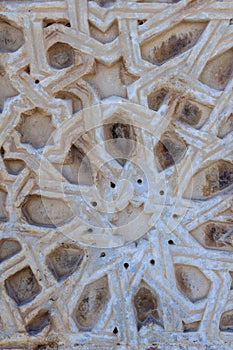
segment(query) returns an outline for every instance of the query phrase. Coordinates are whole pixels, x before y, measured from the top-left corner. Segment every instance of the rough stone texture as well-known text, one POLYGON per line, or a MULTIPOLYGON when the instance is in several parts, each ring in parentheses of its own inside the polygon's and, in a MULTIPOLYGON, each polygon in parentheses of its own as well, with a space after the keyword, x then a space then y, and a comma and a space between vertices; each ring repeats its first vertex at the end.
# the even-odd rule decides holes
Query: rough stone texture
POLYGON ((0 1, 0 274, 0 349, 158 350, 201 349, 231 350, 233 346, 233 215, 232 202, 233 180, 233 78, 233 0, 31 0, 0 1))

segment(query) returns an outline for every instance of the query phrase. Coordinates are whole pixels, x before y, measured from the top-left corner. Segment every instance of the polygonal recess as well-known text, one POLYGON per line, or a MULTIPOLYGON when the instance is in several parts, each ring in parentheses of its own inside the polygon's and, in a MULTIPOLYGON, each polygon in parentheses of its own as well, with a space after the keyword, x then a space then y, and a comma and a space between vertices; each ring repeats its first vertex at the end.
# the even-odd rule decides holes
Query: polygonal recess
POLYGON ((58 69, 63 69, 72 66, 75 62, 75 52, 73 48, 68 44, 59 42, 57 42, 48 49, 47 54, 48 63, 49 63, 51 67, 58 69))
POLYGON ((210 282, 205 276, 198 268, 192 266, 182 265, 178 265, 178 263, 175 267, 175 271, 177 286, 183 294, 189 298, 193 303, 202 299, 206 298, 209 292, 210 286, 210 282))
POLYGON ((231 284, 230 288, 232 291, 233 287, 233 271, 229 271, 231 279, 231 284))
POLYGON ((29 195, 26 200, 22 208, 22 211, 25 217, 30 224, 48 227, 52 227, 53 228, 64 224, 72 218, 73 214, 71 210, 67 204, 63 200, 45 197, 38 195, 29 195))
POLYGON ((187 124, 197 129, 199 129, 205 122, 209 116, 211 110, 210 108, 199 103, 195 101, 190 100, 186 100, 180 103, 179 103, 177 108, 176 109, 175 114, 175 118, 182 122, 183 123, 187 124))
POLYGON ((109 121, 110 123, 104 125, 104 131, 105 147, 107 152, 123 166, 124 166, 127 161, 131 158, 134 153, 136 149, 136 137, 133 125, 128 124, 125 120, 128 120, 123 116, 119 114, 115 114, 109 121))
POLYGON ((24 43, 24 38, 23 31, 6 22, 1 19, 0 20, 0 52, 14 52, 18 50, 24 43))
POLYGON ((85 76, 85 80, 89 83, 101 100, 110 96, 119 96, 125 98, 127 97, 127 86, 133 83, 138 77, 129 73, 126 67, 122 58, 117 61, 109 65, 104 64, 98 61, 95 62, 94 71, 90 73, 85 76), (102 82, 104 78, 104 83, 102 82))
POLYGON ((72 112, 75 113, 79 111, 83 108, 83 105, 81 99, 73 93, 68 91, 58 91, 60 92, 56 93, 55 97, 64 100, 70 100, 72 104, 72 112))
POLYGON ((7 193, 4 191, 6 190, 0 189, 0 222, 4 222, 8 220, 8 214, 6 210, 6 203, 7 193))
POLYGON ((138 331, 143 326, 149 323, 155 323, 161 326, 163 325, 160 307, 159 306, 159 300, 157 296, 151 289, 144 281, 142 281, 139 286, 138 290, 134 296, 133 301, 137 317, 138 325, 138 331))
POLYGON ((210 87, 219 90, 224 90, 229 81, 232 77, 233 71, 233 49, 230 49, 207 63, 201 75, 199 80, 210 87))
POLYGON ((13 87, 9 78, 5 70, 1 65, 0 67, 0 113, 2 112, 5 100, 8 98, 13 97, 18 95, 18 91, 13 87))
POLYGON ((165 88, 161 88, 161 89, 153 91, 149 94, 147 98, 148 100, 148 107, 153 110, 158 111, 162 104, 169 91, 169 90, 165 88))
POLYGON ((25 166, 25 162, 19 159, 4 159, 4 163, 6 167, 8 173, 12 175, 17 175, 23 170, 25 166))
POLYGON ((233 310, 229 310, 229 311, 224 312, 221 317, 220 322, 220 330, 226 332, 233 332, 233 310))
POLYGON ((47 263, 49 268, 53 274, 55 278, 59 281, 64 279, 71 275, 72 274, 77 270, 83 259, 84 255, 84 251, 76 246, 74 245, 70 245, 66 244, 61 246, 57 248, 48 255, 47 259, 47 263))
POLYGON ((156 145, 154 150, 155 156, 158 161, 158 164, 159 170, 164 170, 169 167, 181 161, 181 160, 184 156, 187 150, 187 147, 184 141, 173 131, 166 131, 161 137, 157 144, 156 145))
POLYGON ((192 231, 191 232, 192 235, 206 248, 212 249, 216 249, 228 251, 233 251, 233 225, 229 223, 213 222, 213 221, 207 223, 192 231))
POLYGON ((218 136, 218 137, 223 138, 231 132, 233 131, 233 113, 231 113, 227 119, 227 120, 222 123, 219 129, 218 136))
POLYGON ((45 327, 49 325, 50 321, 50 314, 48 310, 40 310, 38 314, 27 324, 26 329, 29 335, 33 336, 41 332, 45 327))
POLYGON ((190 49, 196 44, 204 30, 207 24, 203 22, 183 22, 178 25, 174 27, 167 32, 157 37, 157 33, 142 43, 141 48, 142 58, 154 64, 159 65, 176 56, 190 49))
POLYGON ((225 189, 233 184, 233 164, 228 161, 220 160, 213 163, 207 167, 201 170, 193 176, 193 177, 185 192, 184 197, 194 199, 206 199, 219 192, 225 189))
POLYGON ((201 322, 202 321, 198 321, 189 323, 182 322, 183 326, 183 331, 186 332, 197 332, 200 326, 201 322))
POLYGON ((108 276, 103 276, 102 278, 87 285, 84 289, 76 307, 74 314, 74 318, 80 330, 85 331, 90 331, 95 325, 102 316, 105 311, 108 301, 109 303, 110 295, 108 281, 108 276))
POLYGON ((15 255, 21 251, 21 246, 20 244, 17 240, 13 239, 2 239, 0 242, 0 263, 10 258, 15 255))
POLYGON ((18 306, 20 306, 27 303, 31 301, 40 293, 41 289, 41 288, 36 279, 30 267, 28 266, 12 275, 6 279, 5 284, 6 290, 9 296, 16 302, 18 306))
POLYGON ((89 25, 90 35, 95 39, 100 42, 104 44, 112 42, 117 37, 119 36, 118 23, 116 20, 111 23, 111 25, 104 31, 103 31, 99 28, 96 27, 93 23, 89 21, 89 25))
POLYGON ((45 146, 49 139, 52 133, 55 129, 52 122, 52 116, 45 111, 39 108, 34 109, 26 112, 21 115, 20 123, 18 124, 17 129, 21 135, 21 142, 24 143, 31 144, 35 148, 41 148, 45 146))
POLYGON ((90 185, 94 182, 93 181, 91 166, 90 162, 88 158, 82 150, 83 149, 79 148, 74 145, 72 145, 64 161, 62 168, 62 174, 69 182, 75 184, 90 185))

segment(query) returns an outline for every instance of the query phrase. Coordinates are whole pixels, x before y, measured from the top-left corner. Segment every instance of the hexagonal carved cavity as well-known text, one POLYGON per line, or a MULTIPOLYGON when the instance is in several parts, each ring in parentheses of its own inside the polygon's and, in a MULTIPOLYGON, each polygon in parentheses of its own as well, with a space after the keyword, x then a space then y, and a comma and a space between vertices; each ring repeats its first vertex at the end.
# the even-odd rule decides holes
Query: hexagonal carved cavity
POLYGON ((13 239, 2 239, 0 242, 0 263, 10 258, 15 255, 21 251, 21 246, 19 242, 13 239))
POLYGON ((166 33, 159 36, 155 35, 148 39, 142 44, 141 49, 143 59, 147 60, 153 64, 159 65, 176 56, 190 49, 196 44, 204 30, 206 26, 206 23, 199 22, 195 23, 191 22, 183 22, 166 33))
POLYGON ((228 223, 213 222, 209 222, 209 223, 203 225, 197 229, 191 231, 191 234, 206 248, 223 250, 228 251, 233 251, 233 225, 228 223))
POLYGON ((62 200, 39 196, 40 195, 29 195, 27 198, 22 210, 25 217, 30 224, 48 227, 56 227, 64 224, 70 220, 73 216, 71 209, 62 200))
POLYGON ((60 42, 56 43, 48 49, 47 53, 48 61, 51 67, 58 69, 61 69, 69 67, 74 64, 75 60, 75 53, 73 48, 68 44, 67 44, 60 42))
POLYGON ((75 320, 79 328, 84 331, 90 331, 95 325, 98 320, 104 312, 106 308, 108 302, 110 298, 108 279, 106 275, 100 279, 90 284, 85 287, 76 307, 74 315, 75 320))
POLYGON ((8 98, 13 97, 18 95, 18 91, 13 87, 9 78, 5 70, 1 65, 0 68, 0 113, 2 112, 4 105, 5 100, 8 98))
POLYGON ((225 189, 233 184, 233 164, 228 161, 220 160, 207 167, 194 175, 191 181, 192 181, 185 192, 184 197, 194 199, 204 199, 208 198, 217 193, 225 189))
POLYGON ((19 125, 18 124, 17 129, 21 135, 21 142, 24 143, 31 144, 35 148, 41 148, 45 146, 49 139, 52 133, 55 129, 52 123, 52 116, 39 108, 34 109, 22 114, 19 125))
POLYGON ((160 88, 162 89, 153 91, 149 94, 147 98, 148 102, 148 107, 153 110, 158 111, 162 104, 165 98, 169 91, 165 88, 160 88))
POLYGON ((149 286, 143 281, 142 281, 137 292, 134 296, 133 301, 136 312, 138 324, 138 330, 143 326, 146 324, 151 323, 155 323, 161 326, 162 326, 162 319, 157 295, 153 292, 149 286))
POLYGON ((0 19, 0 52, 14 52, 18 50, 24 43, 24 36, 22 30, 19 29, 15 27, 0 19))
POLYGON ((42 310, 27 324, 26 329, 30 336, 31 335, 35 335, 41 332, 45 327, 49 325, 50 321, 50 314, 48 310, 42 310))
POLYGON ((62 246, 57 248, 48 255, 47 259, 47 263, 49 268, 53 274, 55 278, 59 281, 65 279, 77 270, 83 259, 84 255, 84 251, 76 246, 72 245, 64 245, 62 246))
POLYGON ((177 284, 177 286, 183 294, 187 296, 192 302, 195 302, 207 297, 210 287, 210 282, 200 270, 195 267, 189 266, 176 265, 175 268, 175 272, 177 284))
POLYGON ((227 120, 222 123, 219 129, 218 136, 218 137, 223 138, 231 132, 233 131, 233 113, 231 113, 227 119, 227 120))
POLYGON ((24 169, 25 165, 24 161, 17 159, 4 159, 4 163, 6 167, 8 173, 12 175, 17 175, 24 169))
POLYGON ((185 101, 180 102, 177 107, 175 113, 175 118, 182 122, 183 123, 187 124, 197 129, 199 129, 205 122, 209 116, 211 109, 207 106, 191 100, 183 100, 185 101))
POLYGON ((62 174, 69 182, 75 184, 90 185, 94 182, 93 181, 91 166, 90 162, 88 158, 82 150, 81 148, 78 148, 74 145, 72 145, 69 152, 64 161, 62 168, 62 174))
POLYGON ((6 203, 7 193, 2 189, 0 189, 0 222, 4 222, 8 220, 8 214, 6 210, 6 203))
POLYGON ((220 330, 226 332, 233 332, 233 310, 229 310, 229 311, 224 312, 221 317, 220 322, 220 330))
POLYGON ((8 295, 16 302, 18 306, 20 306, 27 303, 31 301, 40 293, 41 289, 41 288, 36 279, 30 267, 28 266, 26 267, 7 278, 5 282, 6 292, 7 290, 8 295))
POLYGON ((159 170, 164 170, 169 167, 180 161, 184 156, 186 152, 187 148, 185 143, 175 132, 171 131, 166 131, 161 137, 154 150, 156 159, 158 159, 159 170))
POLYGON ((224 90, 226 86, 231 78, 233 73, 233 49, 231 49, 209 61, 205 67, 200 77, 200 81, 205 84, 212 88, 219 90, 224 90))
POLYGON ((124 166, 128 159, 130 159, 134 152, 136 148, 136 137, 133 125, 127 124, 121 119, 116 115, 113 123, 104 125, 104 129, 105 147, 107 152, 114 158, 123 166, 124 166))

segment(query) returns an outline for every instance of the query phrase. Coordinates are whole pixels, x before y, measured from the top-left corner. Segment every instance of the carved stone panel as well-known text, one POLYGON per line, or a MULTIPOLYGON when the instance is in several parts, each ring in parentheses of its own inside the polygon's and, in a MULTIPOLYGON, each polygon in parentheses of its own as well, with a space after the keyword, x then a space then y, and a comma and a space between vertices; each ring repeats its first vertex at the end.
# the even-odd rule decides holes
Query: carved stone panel
POLYGON ((233 79, 233 0, 5 0, 0 2, 0 285, 0 349, 158 350, 198 349, 229 350, 233 347, 233 79))

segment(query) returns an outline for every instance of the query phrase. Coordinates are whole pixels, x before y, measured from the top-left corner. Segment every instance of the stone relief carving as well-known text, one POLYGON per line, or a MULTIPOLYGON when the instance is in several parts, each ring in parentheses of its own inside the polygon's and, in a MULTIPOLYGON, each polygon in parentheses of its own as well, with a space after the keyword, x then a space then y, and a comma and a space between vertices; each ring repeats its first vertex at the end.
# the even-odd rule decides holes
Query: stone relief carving
POLYGON ((162 349, 231 349, 233 340, 233 227, 232 204, 233 168, 232 148, 233 112, 232 88, 233 84, 232 0, 174 0, 85 0, 17 1, 9 0, 0 2, 0 209, 0 349, 137 349, 141 350, 162 349))

